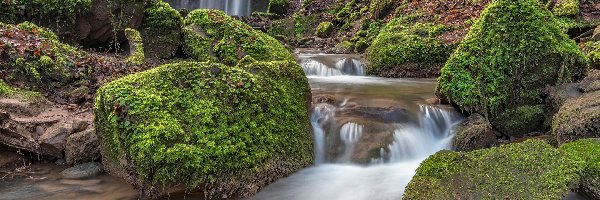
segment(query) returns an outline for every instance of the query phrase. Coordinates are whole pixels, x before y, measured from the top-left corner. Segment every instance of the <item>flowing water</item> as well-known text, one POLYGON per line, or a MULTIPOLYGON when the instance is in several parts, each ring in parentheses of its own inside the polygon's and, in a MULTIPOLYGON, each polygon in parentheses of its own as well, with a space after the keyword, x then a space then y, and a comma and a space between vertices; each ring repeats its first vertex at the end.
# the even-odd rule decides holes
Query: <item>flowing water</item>
POLYGON ((449 149, 453 135, 452 128, 464 118, 450 109, 425 105, 423 100, 432 96, 435 84, 434 80, 396 79, 365 77, 360 59, 352 55, 335 55, 313 54, 299 56, 299 61, 308 77, 313 93, 313 97, 327 99, 325 103, 315 104, 311 119, 315 141, 315 165, 305 169, 287 178, 282 179, 267 187, 251 199, 270 200, 280 199, 293 200, 329 199, 334 200, 355 200, 400 199, 406 186, 414 174, 421 161, 431 154, 443 149, 449 149))
POLYGON ((248 16, 251 14, 252 2, 251 0, 163 0, 170 4, 173 8, 178 9, 186 9, 190 10, 199 9, 214 9, 221 10, 231 16, 248 16))

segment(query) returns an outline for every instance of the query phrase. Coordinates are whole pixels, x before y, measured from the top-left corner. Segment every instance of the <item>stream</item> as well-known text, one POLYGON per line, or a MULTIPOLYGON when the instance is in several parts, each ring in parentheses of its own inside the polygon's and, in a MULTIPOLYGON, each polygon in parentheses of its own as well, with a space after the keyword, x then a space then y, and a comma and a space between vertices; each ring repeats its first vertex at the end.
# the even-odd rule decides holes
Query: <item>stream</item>
MULTIPOLYGON (((288 177, 279 180, 263 189, 248 200, 313 200, 317 199, 338 200, 374 200, 401 199, 405 188, 413 176, 420 163, 431 154, 444 149, 451 149, 451 142, 453 138, 453 127, 464 119, 450 107, 426 105, 425 99, 433 97, 436 81, 432 79, 390 79, 364 76, 364 69, 358 55, 334 55, 311 53, 301 53, 298 60, 307 75, 313 96, 318 101, 313 106, 310 118, 313 129, 315 149, 315 162, 313 166, 303 169, 288 177)), ((119 179, 105 174, 86 179, 68 179, 61 176, 60 172, 68 167, 45 162, 32 165, 18 178, 10 179, 0 179, 0 200, 27 199, 137 199, 138 194, 130 185, 119 179)), ((203 199, 203 193, 192 193, 169 196, 161 199, 203 199)), ((572 192, 566 199, 585 199, 572 192)))

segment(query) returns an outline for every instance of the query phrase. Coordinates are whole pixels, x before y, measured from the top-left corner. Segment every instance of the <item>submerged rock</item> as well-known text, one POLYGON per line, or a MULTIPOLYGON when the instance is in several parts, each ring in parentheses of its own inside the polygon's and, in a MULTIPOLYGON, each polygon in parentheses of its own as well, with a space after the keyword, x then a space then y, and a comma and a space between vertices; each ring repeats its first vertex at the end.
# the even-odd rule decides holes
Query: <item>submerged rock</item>
POLYGON ((587 69, 588 63, 587 59, 572 40, 557 26, 557 22, 548 10, 540 6, 537 0, 494 0, 487 7, 471 28, 468 34, 446 63, 438 80, 437 90, 440 97, 446 97, 454 104, 466 112, 477 113, 487 116, 495 127, 502 127, 502 133, 507 135, 524 134, 535 129, 540 130, 543 121, 545 108, 540 106, 543 102, 542 89, 549 85, 556 85, 569 82, 582 78, 587 69))
MULTIPOLYGON (((123 178, 136 187, 144 197, 155 197, 171 192, 197 190, 207 191, 208 197, 232 196, 247 197, 272 182, 312 163, 312 141, 307 109, 311 100, 308 82, 300 66, 293 61, 256 62, 249 58, 244 58, 237 67, 208 62, 183 62, 164 65, 108 83, 99 90, 96 100, 95 115, 95 125, 101 146, 102 162, 110 174, 123 178)), ((209 14, 217 11, 201 11, 209 14)))
POLYGON ((468 151, 486 148, 491 147, 498 145, 497 137, 490 123, 482 116, 478 114, 472 114, 463 122, 458 125, 456 129, 454 138, 453 147, 458 151, 468 151))
POLYGON ((442 151, 435 154, 423 161, 417 170, 416 174, 406 188, 403 199, 561 199, 577 186, 579 179, 579 174, 582 164, 570 158, 568 154, 564 153, 540 140, 528 140, 521 143, 517 143, 463 153, 447 151, 442 151))
POLYGON ((89 162, 87 163, 81 164, 64 170, 60 173, 63 177, 71 179, 82 179, 91 177, 103 172, 103 167, 101 163, 95 162, 89 162))

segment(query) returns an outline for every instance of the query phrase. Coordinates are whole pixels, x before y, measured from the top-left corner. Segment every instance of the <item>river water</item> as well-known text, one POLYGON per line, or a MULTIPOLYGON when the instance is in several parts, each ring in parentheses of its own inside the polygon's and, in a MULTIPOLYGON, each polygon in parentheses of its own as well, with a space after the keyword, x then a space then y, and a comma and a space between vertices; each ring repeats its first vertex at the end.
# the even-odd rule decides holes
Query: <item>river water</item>
POLYGON ((395 79, 366 77, 360 59, 354 55, 303 54, 299 56, 299 61, 308 77, 312 89, 313 97, 327 99, 325 103, 316 104, 313 109, 311 120, 315 137, 315 165, 272 184, 250 199, 263 200, 273 200, 277 199, 296 200, 326 199, 331 200, 356 200, 401 199, 405 187, 411 179, 420 163, 428 156, 442 149, 451 149, 452 128, 464 118, 449 108, 426 105, 424 100, 434 95, 435 80, 421 79, 395 79))

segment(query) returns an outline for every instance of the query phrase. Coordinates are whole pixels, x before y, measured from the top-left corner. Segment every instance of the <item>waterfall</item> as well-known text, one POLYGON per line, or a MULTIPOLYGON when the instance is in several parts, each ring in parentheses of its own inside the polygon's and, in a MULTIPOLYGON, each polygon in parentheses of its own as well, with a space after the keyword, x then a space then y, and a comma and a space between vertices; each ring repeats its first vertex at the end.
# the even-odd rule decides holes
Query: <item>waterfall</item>
POLYGON ((329 67, 315 60, 309 59, 301 63, 301 65, 304 71, 307 76, 335 76, 342 75, 342 73, 339 69, 329 67))
POLYGON ((314 145, 315 143, 315 164, 320 164, 324 163, 325 159, 325 136, 324 125, 328 123, 333 119, 335 112, 335 107, 328 104, 322 103, 315 106, 313 114, 311 116, 311 123, 313 130, 315 140, 314 145))
POLYGON ((303 59, 300 63, 304 71, 307 76, 318 76, 322 77, 333 76, 347 75, 354 76, 364 76, 364 71, 363 64, 359 61, 355 59, 351 58, 344 58, 336 62, 335 61, 335 66, 329 66, 325 64, 314 59, 303 59))
POLYGON ((338 162, 349 163, 351 160, 352 153, 354 153, 354 147, 355 145, 359 140, 362 135, 363 131, 363 126, 355 123, 350 122, 343 125, 340 130, 340 138, 344 144, 344 152, 342 156, 338 159, 338 162))
MULTIPOLYGON (((250 199, 263 200, 275 200, 279 199, 296 200, 322 199, 335 200, 384 200, 401 199, 406 185, 409 183, 421 161, 429 155, 443 149, 449 149, 453 135, 453 127, 462 121, 463 117, 455 112, 432 106, 420 105, 419 118, 418 123, 399 124, 393 134, 393 143, 388 146, 387 150, 379 149, 382 159, 372 159, 371 165, 365 166, 349 164, 347 159, 337 159, 335 163, 324 164, 324 144, 330 144, 323 141, 333 137, 325 137, 325 125, 335 119, 335 106, 324 104, 318 104, 315 108, 311 120, 315 131, 316 161, 318 165, 303 170, 287 178, 282 179, 269 186, 250 199)), ((339 139, 346 145, 355 146, 361 142, 360 138, 365 135, 365 126, 350 122, 343 125, 339 131, 339 139)), ((341 158, 347 156, 345 151, 341 158)))
POLYGON ((173 8, 178 9, 186 9, 190 10, 199 9, 214 9, 221 10, 231 16, 249 16, 251 13, 252 0, 163 0, 170 4, 173 8))

